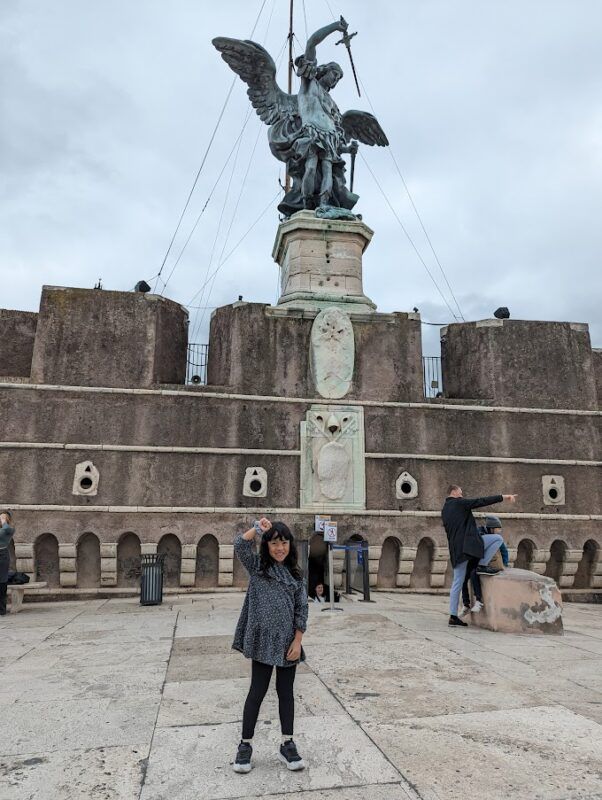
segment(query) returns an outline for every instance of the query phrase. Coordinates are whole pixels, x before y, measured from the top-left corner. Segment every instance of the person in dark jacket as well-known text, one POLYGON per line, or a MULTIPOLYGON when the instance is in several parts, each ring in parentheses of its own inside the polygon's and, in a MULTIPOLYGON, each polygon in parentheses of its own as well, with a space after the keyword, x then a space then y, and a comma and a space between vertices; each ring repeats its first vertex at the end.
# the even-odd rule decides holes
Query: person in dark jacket
POLYGON ((470 558, 478 558, 479 572, 492 574, 497 571, 485 567, 503 542, 502 537, 497 534, 488 534, 481 536, 472 513, 473 509, 489 506, 504 501, 515 502, 516 498, 514 494, 496 495, 478 498, 464 498, 462 488, 456 485, 449 485, 448 494, 442 512, 442 520, 447 536, 451 562, 453 569, 453 577, 449 604, 450 612, 449 625, 467 626, 457 615, 461 589, 466 573, 467 563, 470 558))
POLYGON ((0 616, 6 615, 7 611, 7 593, 8 575, 10 563, 9 545, 14 533, 14 527, 10 525, 12 518, 9 511, 2 511, 0 514, 0 616))

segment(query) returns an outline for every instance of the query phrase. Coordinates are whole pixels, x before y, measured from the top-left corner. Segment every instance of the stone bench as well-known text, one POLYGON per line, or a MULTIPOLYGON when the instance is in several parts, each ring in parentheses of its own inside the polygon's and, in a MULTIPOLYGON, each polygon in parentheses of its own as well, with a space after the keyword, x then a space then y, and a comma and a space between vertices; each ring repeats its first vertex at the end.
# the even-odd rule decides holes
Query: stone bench
POLYGON ((563 634, 561 594, 554 580, 530 571, 521 569, 508 568, 495 575, 480 575, 484 607, 479 613, 470 614, 472 625, 490 630, 511 633, 563 634))
POLYGON ((10 609, 11 613, 17 613, 21 610, 23 603, 25 592, 30 589, 42 589, 47 587, 47 582, 31 582, 27 584, 15 585, 9 584, 7 588, 11 601, 11 605, 10 609))

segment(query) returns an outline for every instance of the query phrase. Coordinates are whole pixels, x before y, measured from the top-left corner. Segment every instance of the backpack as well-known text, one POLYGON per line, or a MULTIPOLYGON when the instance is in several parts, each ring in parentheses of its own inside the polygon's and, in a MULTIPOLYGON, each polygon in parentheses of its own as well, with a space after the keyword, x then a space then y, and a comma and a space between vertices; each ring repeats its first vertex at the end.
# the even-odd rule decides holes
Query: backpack
POLYGON ((22 585, 26 584, 30 582, 30 577, 26 573, 13 571, 9 571, 8 576, 8 585, 22 585))

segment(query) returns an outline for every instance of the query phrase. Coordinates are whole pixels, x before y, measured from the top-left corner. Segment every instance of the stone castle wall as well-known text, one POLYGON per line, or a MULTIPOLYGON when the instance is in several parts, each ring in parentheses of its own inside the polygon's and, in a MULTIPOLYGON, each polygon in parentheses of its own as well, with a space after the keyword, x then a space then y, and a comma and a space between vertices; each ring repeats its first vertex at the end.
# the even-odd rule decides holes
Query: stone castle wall
MULTIPOLYGON (((232 537, 262 513, 286 520, 314 555, 323 549, 314 534, 314 513, 330 513, 338 520, 341 540, 363 538, 370 544, 370 583, 381 588, 439 588, 449 584, 450 570, 440 511, 448 483, 460 483, 468 495, 517 491, 517 505, 497 507, 514 564, 553 576, 563 588, 602 588, 602 410, 600 406, 600 351, 592 351, 586 326, 513 321, 452 324, 443 335, 446 398, 425 401, 422 395, 420 320, 416 314, 348 313, 348 321, 339 328, 340 316, 319 311, 240 303, 218 309, 212 319, 208 387, 183 387, 186 359, 186 311, 168 299, 138 294, 44 287, 39 315, 0 315, 9 342, 0 354, 0 465, 3 503, 13 508, 17 529, 14 557, 18 568, 46 581, 54 592, 136 591, 141 553, 164 553, 168 588, 205 589, 244 586, 245 576, 232 551, 232 537), (31 354, 31 375, 26 375, 27 352, 31 354)), ((342 582, 343 557, 336 556, 337 584, 342 582)))

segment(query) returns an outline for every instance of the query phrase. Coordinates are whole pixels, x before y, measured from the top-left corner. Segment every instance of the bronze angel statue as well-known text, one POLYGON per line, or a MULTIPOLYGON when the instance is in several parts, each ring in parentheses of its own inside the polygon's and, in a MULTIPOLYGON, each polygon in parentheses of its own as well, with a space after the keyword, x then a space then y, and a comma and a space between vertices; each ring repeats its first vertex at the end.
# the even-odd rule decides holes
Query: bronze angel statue
POLYGON ((298 94, 289 94, 281 90, 276 81, 276 65, 267 51, 254 41, 215 37, 213 44, 233 71, 249 86, 247 93, 261 120, 270 126, 268 135, 271 153, 286 165, 292 184, 277 208, 287 217, 303 209, 317 209, 320 215, 336 216, 339 208, 341 216, 354 216, 350 213, 359 197, 347 188, 345 178, 345 164, 342 154, 357 152, 357 140, 368 145, 387 146, 388 140, 376 118, 368 112, 351 110, 341 114, 330 93, 344 75, 341 67, 335 62, 318 65, 315 48, 333 32, 341 32, 347 37, 347 22, 342 18, 320 29, 308 39, 304 54, 296 59, 295 66, 302 83, 298 94))

